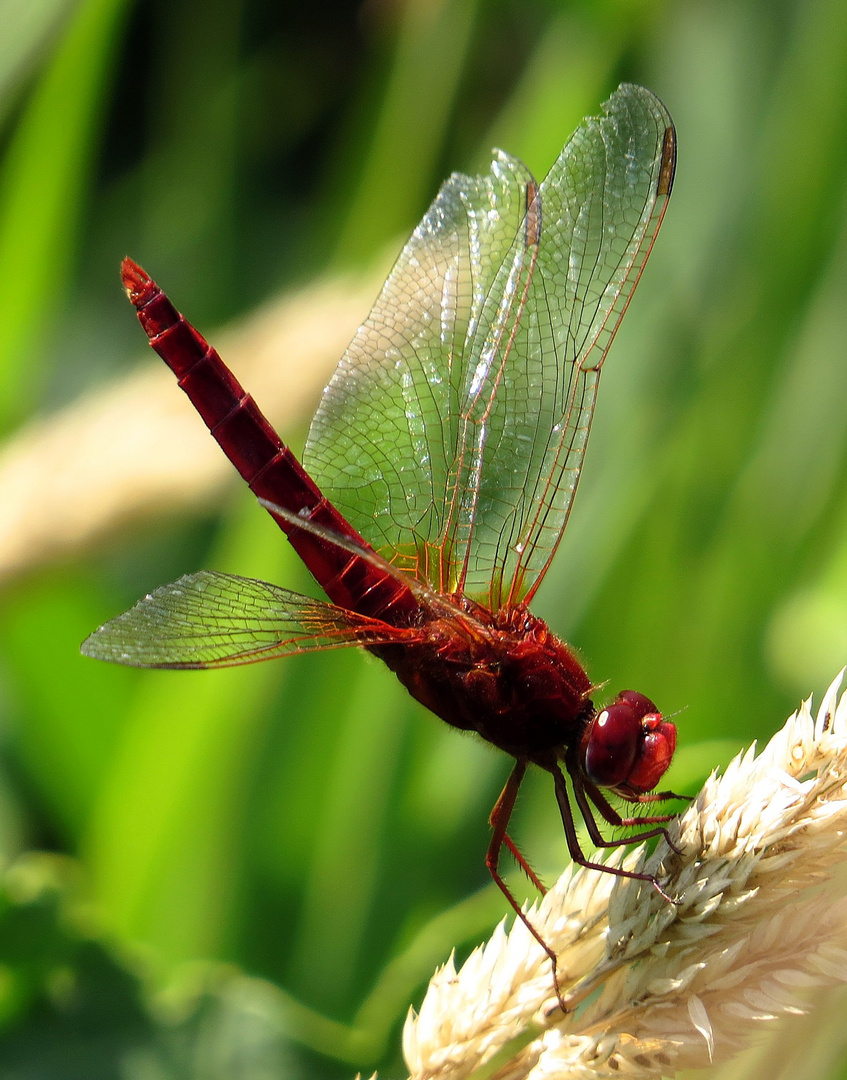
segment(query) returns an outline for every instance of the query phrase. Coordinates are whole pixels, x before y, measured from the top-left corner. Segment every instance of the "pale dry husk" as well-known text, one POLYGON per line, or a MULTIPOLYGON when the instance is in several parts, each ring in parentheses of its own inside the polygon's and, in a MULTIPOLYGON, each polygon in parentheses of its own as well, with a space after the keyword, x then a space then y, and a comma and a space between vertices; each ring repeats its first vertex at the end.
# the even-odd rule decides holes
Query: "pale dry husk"
POLYGON ((581 869, 565 873, 529 917, 558 955, 561 990, 570 1008, 563 1016, 553 994, 549 961, 519 920, 508 933, 502 924, 457 972, 451 960, 434 975, 418 1013, 410 1012, 404 1031, 404 1054, 413 1079, 461 1080, 474 1074, 513 1080, 524 1077, 659 1077, 727 1058, 748 1043, 751 1035, 782 1015, 804 1011, 812 989, 847 981, 847 910, 842 869, 847 854, 847 693, 836 704, 842 671, 813 717, 808 700, 758 755, 754 745, 731 762, 723 776, 711 775, 694 803, 670 828, 678 856, 663 841, 649 859, 641 849, 626 855, 625 865, 656 871, 682 900, 678 907, 668 903, 648 884, 581 869))

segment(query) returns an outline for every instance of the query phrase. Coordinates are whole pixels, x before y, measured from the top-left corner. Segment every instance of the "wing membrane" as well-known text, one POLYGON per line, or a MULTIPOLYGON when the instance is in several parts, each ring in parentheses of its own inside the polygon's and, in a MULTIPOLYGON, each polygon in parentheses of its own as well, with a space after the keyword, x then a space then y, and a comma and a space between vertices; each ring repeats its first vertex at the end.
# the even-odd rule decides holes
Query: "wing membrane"
POLYGON ((127 612, 106 623, 86 639, 80 650, 87 656, 132 666, 186 669, 232 666, 301 652, 349 646, 395 642, 412 636, 373 620, 265 582, 211 571, 201 571, 154 590, 127 612))
POLYGON ((351 343, 325 393, 310 432, 305 461, 324 492, 382 554, 443 593, 459 587, 494 610, 534 593, 558 543, 575 494, 593 410, 601 365, 652 246, 670 192, 674 157, 673 126, 667 111, 648 90, 624 84, 605 105, 603 117, 583 121, 538 189, 522 164, 500 152, 486 177, 453 176, 448 180, 402 252, 372 312, 351 343))

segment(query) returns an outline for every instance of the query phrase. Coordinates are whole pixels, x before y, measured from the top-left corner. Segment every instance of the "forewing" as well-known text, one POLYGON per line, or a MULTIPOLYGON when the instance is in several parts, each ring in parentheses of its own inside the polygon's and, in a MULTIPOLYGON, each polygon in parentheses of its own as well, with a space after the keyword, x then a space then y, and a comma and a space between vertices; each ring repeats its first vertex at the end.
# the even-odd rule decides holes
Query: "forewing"
MULTIPOLYGON (((655 96, 643 88, 624 84, 605 105, 603 117, 583 121, 540 186, 540 237, 537 258, 496 411, 500 426, 489 445, 480 503, 487 525, 485 538, 480 537, 479 569, 492 569, 489 599, 492 609, 533 595, 561 538, 576 490, 594 410, 600 370, 653 245, 671 191, 676 155, 675 133, 669 113, 655 96)), ((486 588, 484 572, 478 579, 478 590, 486 588)))
POLYGON ((385 624, 264 582, 211 571, 201 571, 154 590, 128 611, 103 625, 83 642, 81 652, 93 658, 139 667, 186 669, 232 666, 313 650, 396 641, 404 635, 385 624))
POLYGON ((601 363, 655 237, 672 178, 673 140, 671 120, 659 101, 642 87, 622 86, 604 107, 604 117, 585 120, 568 143, 539 190, 522 164, 500 152, 486 177, 451 176, 404 249, 370 315, 350 345, 324 395, 310 432, 305 461, 326 495, 382 554, 442 592, 460 588, 494 610, 533 591, 547 566, 564 527, 578 479, 601 363))
POLYGON ((465 415, 488 385, 483 364, 497 362, 501 337, 516 314, 518 282, 526 270, 526 250, 520 235, 526 208, 525 189, 531 178, 522 165, 502 154, 486 177, 451 176, 404 248, 365 324, 359 329, 326 390, 311 427, 303 462, 329 498, 380 553, 443 593, 455 586, 463 552, 448 549, 448 539, 456 536, 462 480, 475 431, 469 430, 465 415))

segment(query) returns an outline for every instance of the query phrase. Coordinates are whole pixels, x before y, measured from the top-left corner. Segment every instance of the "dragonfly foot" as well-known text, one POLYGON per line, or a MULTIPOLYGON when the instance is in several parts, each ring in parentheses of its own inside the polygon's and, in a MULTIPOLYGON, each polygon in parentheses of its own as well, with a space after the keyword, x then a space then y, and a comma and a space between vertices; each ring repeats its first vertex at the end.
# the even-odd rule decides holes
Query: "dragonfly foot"
POLYGON ((651 877, 651 881, 655 889, 664 900, 676 906, 680 906, 682 903, 682 896, 674 896, 670 895, 655 877, 651 877))

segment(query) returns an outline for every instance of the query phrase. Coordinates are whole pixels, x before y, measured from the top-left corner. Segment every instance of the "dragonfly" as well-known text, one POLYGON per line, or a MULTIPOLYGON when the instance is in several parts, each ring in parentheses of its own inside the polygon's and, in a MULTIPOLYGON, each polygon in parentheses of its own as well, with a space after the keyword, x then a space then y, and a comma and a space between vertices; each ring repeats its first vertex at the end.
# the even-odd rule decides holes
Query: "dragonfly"
POLYGON ((215 351, 136 262, 124 259, 121 280, 152 346, 168 365, 223 451, 282 530, 330 602, 260 581, 203 569, 157 589, 86 638, 81 651, 89 657, 140 667, 188 669, 225 667, 315 650, 359 645, 383 661, 414 698, 454 728, 474 732, 515 759, 511 772, 489 818, 492 832, 485 863, 498 887, 551 961, 556 994, 563 1007, 554 953, 519 905, 499 872, 504 846, 542 894, 545 888, 507 831, 519 788, 530 765, 550 773, 570 855, 582 867, 651 883, 668 901, 676 902, 655 875, 587 859, 580 844, 571 796, 594 846, 608 848, 664 834, 671 815, 622 817, 609 796, 636 805, 676 797, 656 789, 675 752, 676 728, 644 694, 625 690, 604 706, 574 650, 528 609, 562 538, 577 489, 604 360, 653 246, 671 193, 676 159, 675 127, 664 105, 646 88, 623 83, 596 116, 582 121, 540 185, 518 159, 496 150, 487 175, 450 175, 400 254, 370 314, 343 355, 312 422, 301 465, 215 351), (611 827, 638 828, 637 834, 607 839, 597 817, 611 827))

